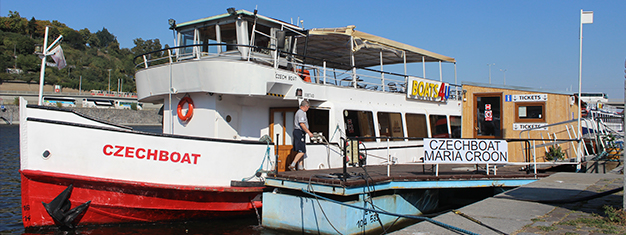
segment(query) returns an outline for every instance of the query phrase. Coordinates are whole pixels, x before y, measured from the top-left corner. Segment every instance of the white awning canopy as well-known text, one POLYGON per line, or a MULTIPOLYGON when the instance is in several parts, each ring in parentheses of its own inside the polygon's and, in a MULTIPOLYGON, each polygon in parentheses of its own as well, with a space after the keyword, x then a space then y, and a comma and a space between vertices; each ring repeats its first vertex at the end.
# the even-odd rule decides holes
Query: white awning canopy
MULTIPOLYGON (((355 66, 365 68, 373 66, 377 66, 381 64, 381 51, 382 53, 382 63, 386 65, 404 63, 405 59, 402 55, 406 55, 406 63, 423 62, 445 62, 456 63, 455 59, 409 45, 359 31, 354 30, 355 26, 348 26, 337 28, 326 28, 310 29, 308 41, 303 38, 298 40, 298 54, 304 52, 305 44, 307 44, 306 53, 307 57, 341 63, 340 65, 333 64, 329 64, 330 67, 342 68, 347 69, 351 68, 351 48, 353 49, 355 60, 355 66), (351 39, 354 44, 351 46, 351 39)), ((322 61, 307 59, 306 63, 317 64, 321 64, 322 61)))

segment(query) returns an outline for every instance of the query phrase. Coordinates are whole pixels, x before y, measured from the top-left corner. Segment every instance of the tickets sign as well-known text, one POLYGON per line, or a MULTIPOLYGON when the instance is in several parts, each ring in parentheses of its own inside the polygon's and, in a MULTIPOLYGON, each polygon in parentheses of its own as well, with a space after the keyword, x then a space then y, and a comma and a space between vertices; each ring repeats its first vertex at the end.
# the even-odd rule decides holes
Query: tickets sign
POLYGON ((425 79, 414 77, 408 77, 408 81, 407 98, 413 99, 433 101, 445 101, 448 99, 450 92, 450 87, 448 83, 441 82, 425 79))
POLYGON ((519 131, 531 129, 536 130, 548 130, 548 128, 547 127, 543 127, 547 125, 546 123, 513 123, 513 130, 519 131))
POLYGON ((528 102, 547 101, 548 99, 548 95, 546 94, 528 94, 526 95, 512 95, 512 98, 513 102, 528 102))
POLYGON ((475 164, 496 163, 508 163, 508 143, 504 140, 463 139, 432 139, 426 138, 424 141, 424 163, 471 163, 475 164))

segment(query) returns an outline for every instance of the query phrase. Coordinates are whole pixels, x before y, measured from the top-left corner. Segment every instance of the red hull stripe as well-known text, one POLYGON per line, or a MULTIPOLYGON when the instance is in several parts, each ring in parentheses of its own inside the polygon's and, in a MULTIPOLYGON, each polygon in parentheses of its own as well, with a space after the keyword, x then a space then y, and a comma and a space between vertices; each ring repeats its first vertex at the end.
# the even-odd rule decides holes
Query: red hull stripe
POLYGON ((91 224, 137 222, 146 222, 172 220, 182 220, 234 216, 254 213, 254 207, 261 208, 261 202, 252 200, 263 192, 264 187, 216 187, 171 185, 97 178, 58 173, 53 173, 34 170, 22 170, 21 174, 22 186, 22 210, 24 227, 45 226, 54 225, 53 221, 44 208, 41 202, 50 202, 61 192, 71 184, 74 188, 70 198, 72 208, 88 201, 92 201, 85 214, 81 219, 79 224, 91 224))

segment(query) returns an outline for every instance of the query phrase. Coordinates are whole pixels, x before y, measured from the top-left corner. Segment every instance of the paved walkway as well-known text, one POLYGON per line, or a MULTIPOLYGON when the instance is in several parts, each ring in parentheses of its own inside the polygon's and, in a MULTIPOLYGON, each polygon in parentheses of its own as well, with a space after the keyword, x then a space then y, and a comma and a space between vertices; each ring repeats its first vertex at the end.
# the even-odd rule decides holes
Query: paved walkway
MULTIPOLYGON (((469 205, 457 210, 471 217, 506 234, 528 235, 533 234, 626 234, 626 228, 625 224, 612 223, 605 220, 605 205, 621 209, 623 201, 623 191, 590 200, 563 204, 530 202, 532 201, 561 200, 579 198, 614 189, 624 186, 624 176, 619 174, 593 174, 571 173, 558 173, 551 176, 491 198, 469 205)), ((452 212, 448 212, 432 219, 479 234, 501 234, 452 212)), ((429 222, 421 222, 392 233, 396 235, 415 234, 461 234, 433 224, 429 222)))

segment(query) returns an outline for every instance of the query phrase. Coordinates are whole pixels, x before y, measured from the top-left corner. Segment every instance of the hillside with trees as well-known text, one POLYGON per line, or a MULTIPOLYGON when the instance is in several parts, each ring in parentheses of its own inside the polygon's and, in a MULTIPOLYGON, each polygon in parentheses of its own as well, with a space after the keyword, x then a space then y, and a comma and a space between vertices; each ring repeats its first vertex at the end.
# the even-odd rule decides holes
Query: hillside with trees
MULTIPOLYGON (((59 70, 55 67, 46 66, 45 83, 79 89, 79 79, 82 75, 82 90, 107 90, 108 86, 110 68, 111 91, 117 91, 117 79, 122 79, 122 89, 126 92, 134 92, 136 88, 134 79, 135 67, 133 60, 135 56, 151 51, 162 49, 159 39, 144 40, 140 38, 134 39, 135 48, 121 48, 115 35, 104 27, 94 33, 86 28, 78 30, 73 29, 58 21, 38 20, 33 17, 29 20, 21 17, 17 11, 9 11, 9 16, 0 18, 0 69, 0 82, 12 80, 21 80, 30 83, 39 83, 41 59, 36 52, 37 46, 41 47, 44 41, 45 27, 49 26, 48 45, 60 35, 64 35, 61 43, 67 64, 65 68, 59 70)), ((49 56, 47 62, 54 62, 49 56)))

